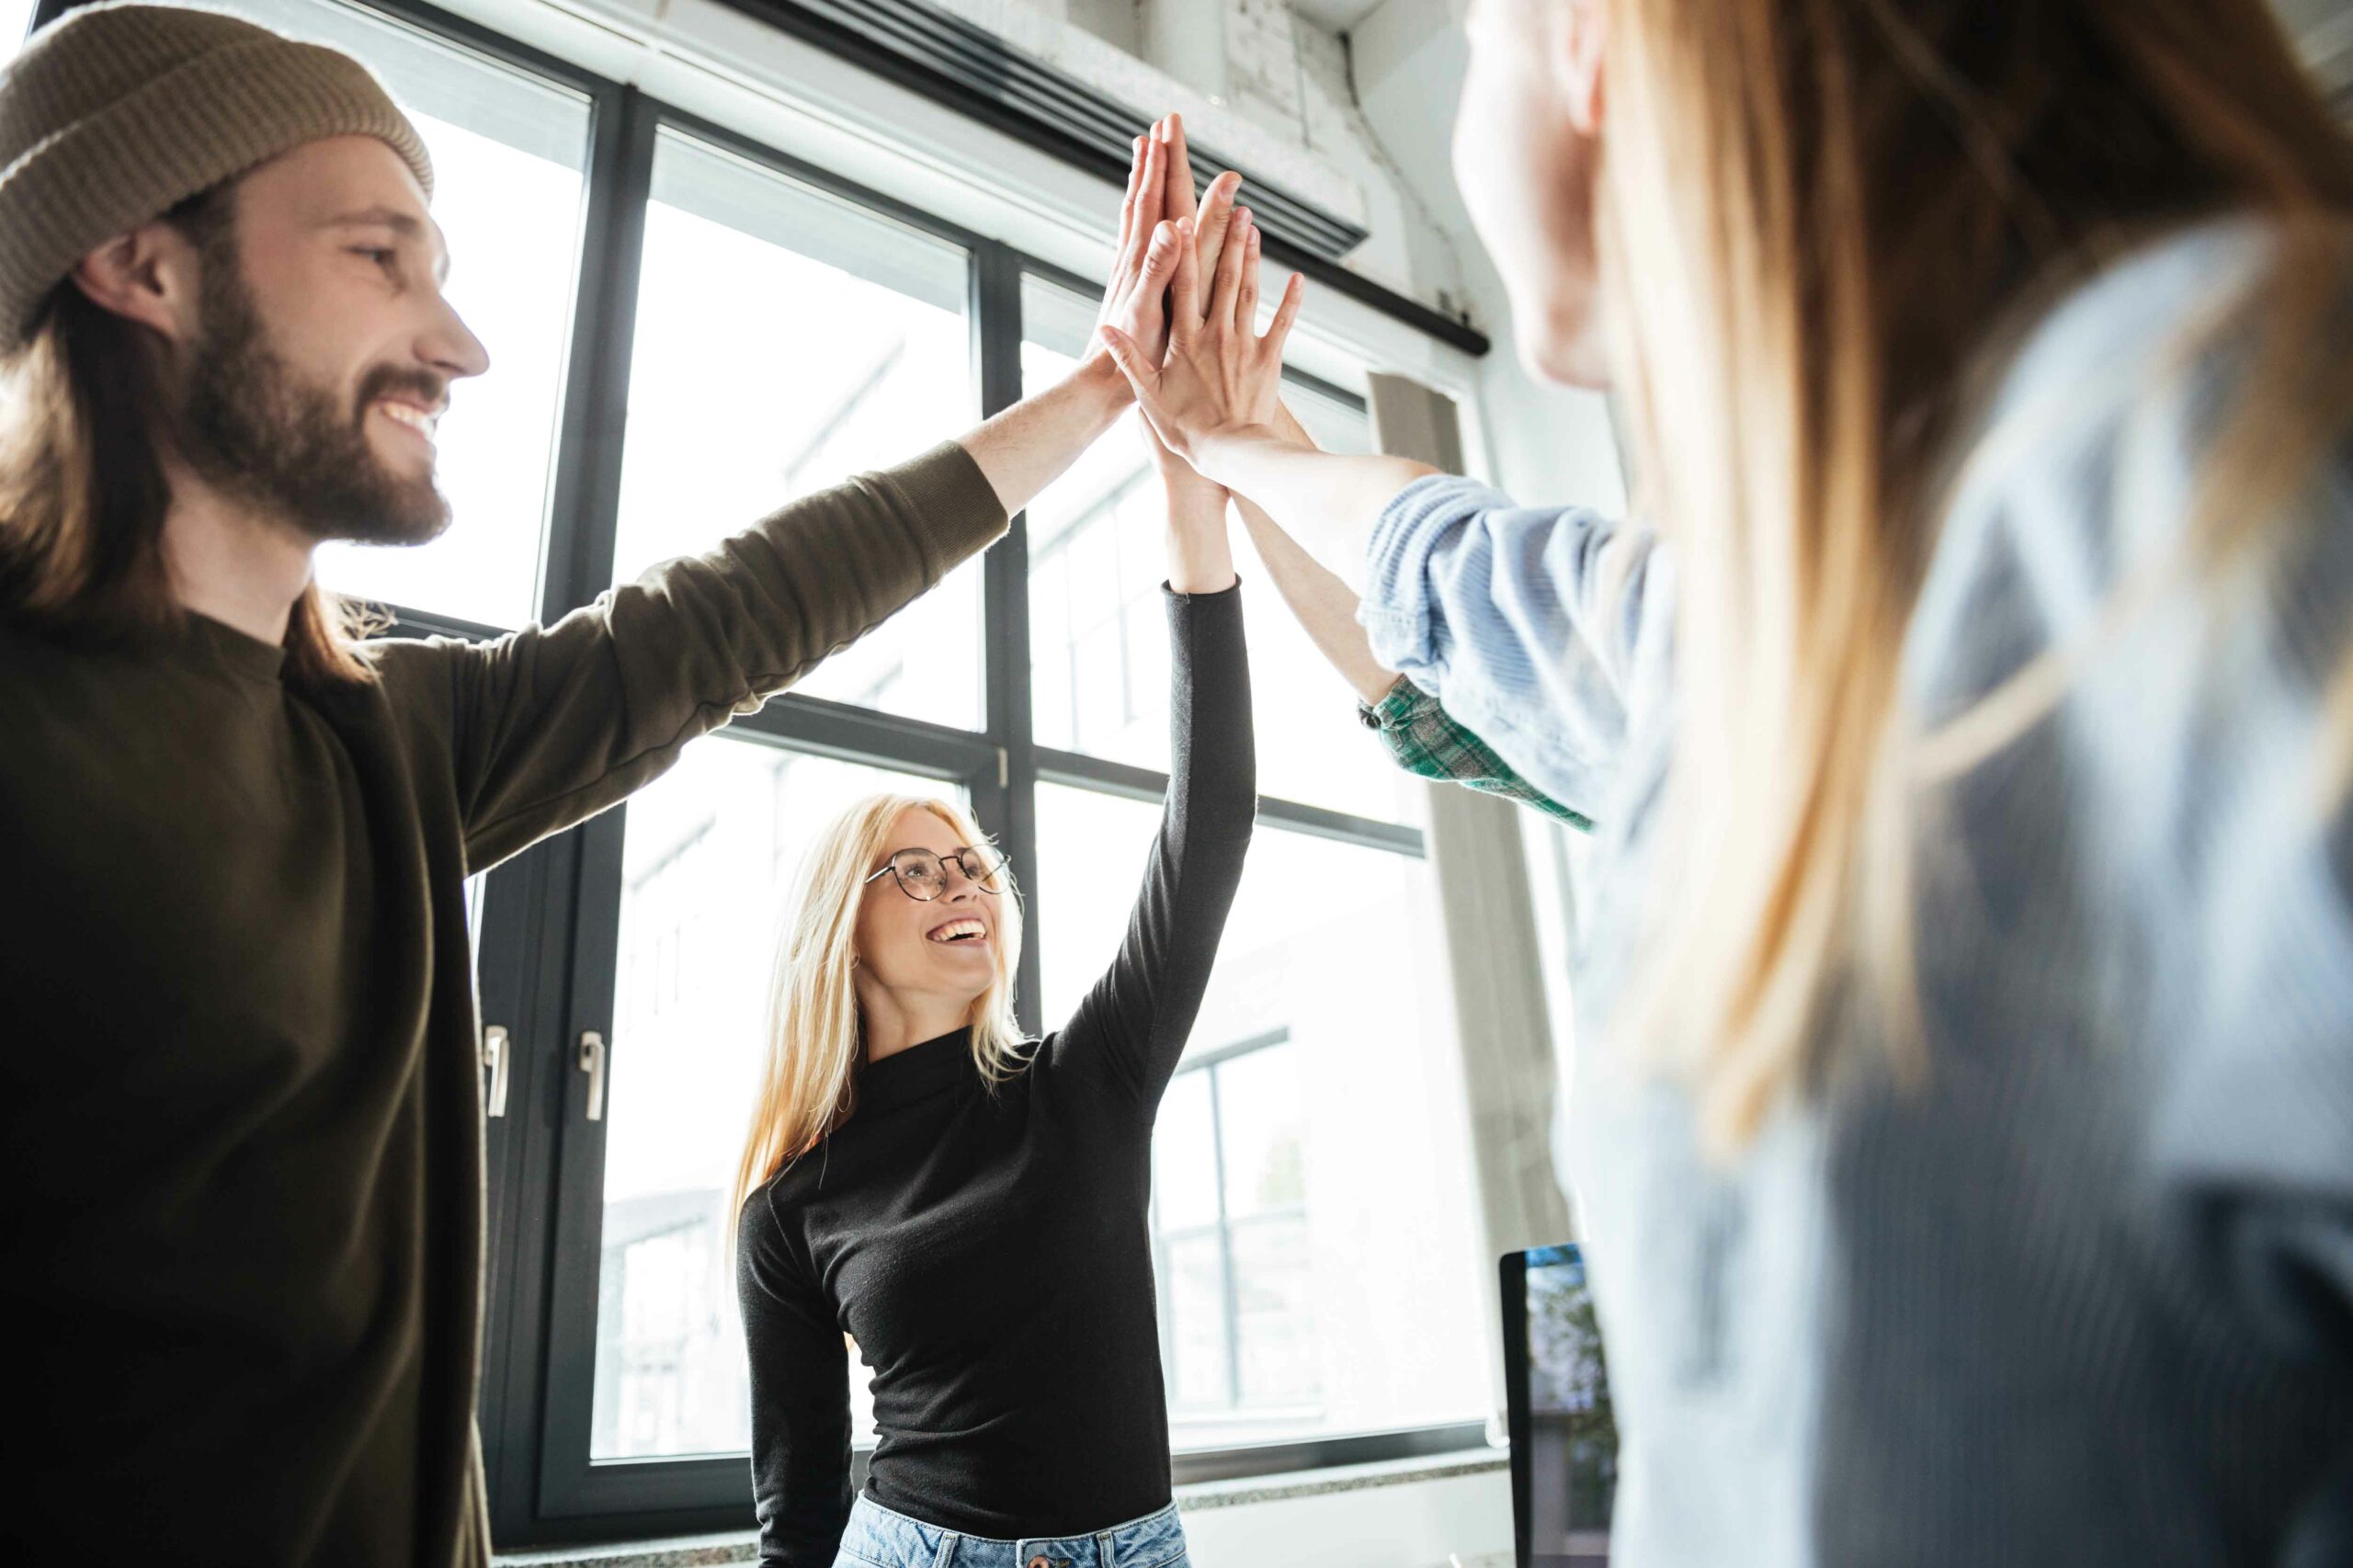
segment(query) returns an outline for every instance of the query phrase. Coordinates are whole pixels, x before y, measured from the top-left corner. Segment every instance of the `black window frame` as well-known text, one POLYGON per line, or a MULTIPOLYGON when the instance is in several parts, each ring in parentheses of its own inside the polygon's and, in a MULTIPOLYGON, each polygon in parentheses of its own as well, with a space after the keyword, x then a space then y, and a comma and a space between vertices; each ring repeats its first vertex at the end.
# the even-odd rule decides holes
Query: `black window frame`
MULTIPOLYGON (((745 1456, 591 1460, 605 1121, 586 1117, 591 1081, 579 1065, 579 1041, 593 1030, 618 1054, 613 1021, 626 804, 496 867, 485 877, 477 960, 483 1021, 506 1031, 505 1114, 488 1120, 486 1301, 479 1414, 494 1538, 503 1549, 743 1529, 752 1524, 745 1456)), ((1093 297, 1102 286, 422 0, 332 0, 414 28, 524 75, 584 94, 590 110, 578 258, 536 602, 543 624, 593 600, 612 580, 641 256, 658 133, 676 131, 967 251, 975 423, 1022 397, 1022 286, 1029 278, 1093 297)), ((1166 791, 1165 772, 1034 744, 1026 517, 1017 516, 983 566, 983 728, 972 732, 790 693, 732 722, 733 744, 766 744, 915 773, 965 788, 980 823, 1001 840, 1030 903, 1016 1007, 1023 1028, 1040 1033, 1040 937, 1051 906, 1037 897, 1037 789, 1063 784, 1157 805, 1166 791)), ((1484 1447, 1483 1421, 1177 1454, 1180 1483, 1484 1447)), ((1262 824, 1419 859, 1427 853, 1419 829, 1269 797, 1259 807, 1262 824)), ((394 605, 392 635, 489 639, 506 630, 394 605)), ((1285 372, 1303 386, 1362 413, 1365 398, 1302 372, 1285 372)), ((76 0, 40 0, 30 30, 63 14, 76 0)))

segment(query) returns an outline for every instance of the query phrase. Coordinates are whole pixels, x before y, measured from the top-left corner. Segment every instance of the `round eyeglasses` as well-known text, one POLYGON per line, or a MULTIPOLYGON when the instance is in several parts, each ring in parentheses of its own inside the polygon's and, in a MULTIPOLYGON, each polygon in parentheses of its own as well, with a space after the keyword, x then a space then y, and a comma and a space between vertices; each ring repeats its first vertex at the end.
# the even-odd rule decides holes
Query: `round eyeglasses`
POLYGON ((993 844, 965 846, 944 858, 927 849, 911 848, 892 852, 885 866, 865 880, 869 884, 887 874, 892 876, 904 895, 920 902, 935 901, 948 890, 947 865, 954 864, 969 882, 983 893, 995 894, 1002 890, 1006 856, 993 844))

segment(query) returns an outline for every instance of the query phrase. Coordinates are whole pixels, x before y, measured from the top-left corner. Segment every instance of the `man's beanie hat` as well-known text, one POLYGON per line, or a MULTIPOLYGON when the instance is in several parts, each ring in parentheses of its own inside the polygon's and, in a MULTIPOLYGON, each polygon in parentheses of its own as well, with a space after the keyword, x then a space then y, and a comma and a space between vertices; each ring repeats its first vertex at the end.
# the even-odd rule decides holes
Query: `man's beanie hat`
POLYGON ((145 4, 104 4, 78 8, 38 33, 0 79, 0 355, 23 347, 41 302, 87 251, 162 215, 180 202, 310 141, 347 134, 377 136, 401 155, 430 195, 431 165, 420 137, 367 67, 337 50, 295 40, 225 13, 145 4))

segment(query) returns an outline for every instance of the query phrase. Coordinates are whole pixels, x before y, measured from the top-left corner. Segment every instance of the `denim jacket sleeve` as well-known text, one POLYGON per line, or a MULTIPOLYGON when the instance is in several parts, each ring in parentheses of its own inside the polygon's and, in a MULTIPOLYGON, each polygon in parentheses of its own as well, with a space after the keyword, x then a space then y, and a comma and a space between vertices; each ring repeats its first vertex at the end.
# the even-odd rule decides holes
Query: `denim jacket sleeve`
POLYGON ((1420 686, 1540 792, 1589 818, 1601 814, 1636 711, 1655 695, 1668 617, 1670 573, 1655 534, 1578 507, 1522 507, 1490 487, 1456 476, 1427 476, 1404 488, 1389 506, 1370 539, 1360 617, 1377 660, 1420 686))

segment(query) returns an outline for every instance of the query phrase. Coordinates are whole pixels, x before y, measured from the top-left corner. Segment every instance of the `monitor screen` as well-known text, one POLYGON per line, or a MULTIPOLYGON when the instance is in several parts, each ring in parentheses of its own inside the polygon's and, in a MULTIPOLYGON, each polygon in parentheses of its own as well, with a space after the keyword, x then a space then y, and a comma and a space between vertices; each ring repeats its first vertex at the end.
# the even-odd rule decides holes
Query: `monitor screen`
POLYGON ((1501 1264, 1510 1414, 1517 1557, 1521 1568, 1601 1568, 1608 1561, 1608 1539, 1616 1477, 1617 1435, 1602 1346, 1580 1248, 1568 1244, 1506 1255, 1501 1264))

